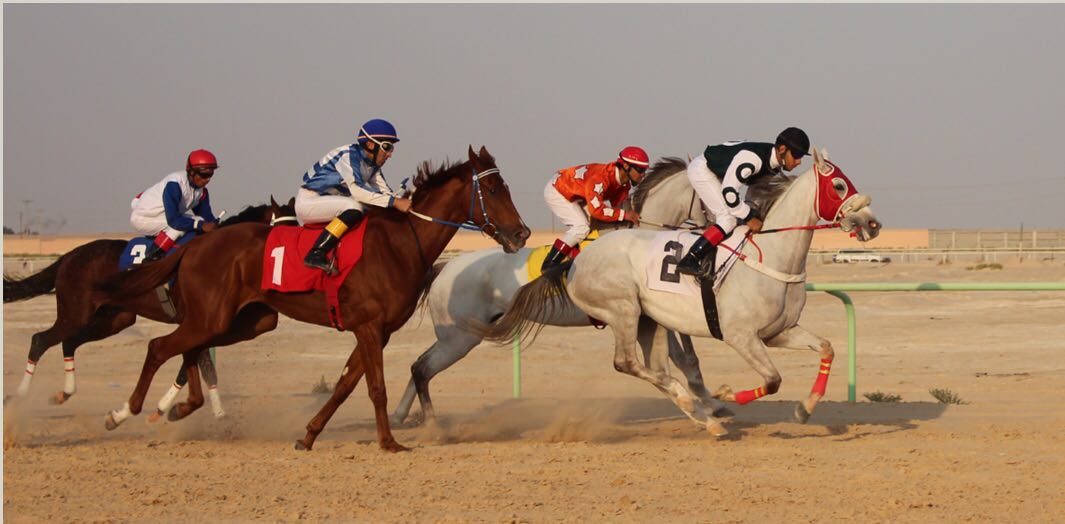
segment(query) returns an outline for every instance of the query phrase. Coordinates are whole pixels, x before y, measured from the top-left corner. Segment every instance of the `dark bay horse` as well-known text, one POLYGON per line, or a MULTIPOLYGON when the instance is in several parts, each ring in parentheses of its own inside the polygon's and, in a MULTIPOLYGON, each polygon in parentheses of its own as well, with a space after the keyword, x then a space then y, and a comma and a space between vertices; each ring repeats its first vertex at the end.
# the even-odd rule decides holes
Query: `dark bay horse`
MULTIPOLYGON (((4 277, 3 302, 7 303, 24 300, 55 291, 57 316, 51 327, 32 336, 26 372, 17 392, 18 398, 27 394, 37 362, 47 350, 59 343, 63 345, 66 382, 64 389, 52 397, 52 403, 60 404, 70 399, 76 390, 74 367, 75 351, 83 344, 112 336, 134 324, 138 316, 166 323, 175 323, 153 290, 126 302, 122 308, 109 306, 97 309, 91 302, 90 296, 94 287, 119 273, 119 260, 128 240, 100 239, 82 245, 72 250, 38 273, 19 280, 4 277)), ((287 205, 279 205, 271 196, 269 204, 250 206, 219 224, 221 228, 249 222, 268 224, 283 217, 294 217, 294 199, 290 199, 287 205)), ((212 367, 204 370, 209 383, 216 383, 212 367)), ((176 383, 184 385, 185 377, 180 373, 176 383)))
MULTIPOLYGON (((422 164, 413 181, 411 214, 373 207, 366 213, 365 253, 338 291, 343 328, 353 332, 357 341, 331 397, 307 426, 306 437, 296 442, 296 449, 308 450, 341 403, 345 400, 365 373, 374 407, 380 448, 393 452, 408 449, 397 443, 390 432, 382 352, 392 333, 399 329, 413 313, 433 264, 464 221, 495 239, 508 253, 521 249, 530 233, 514 206, 507 187, 491 155, 483 146, 477 154, 470 146, 467 161, 434 169, 428 162, 422 164)), ((218 231, 193 241, 159 263, 125 273, 103 285, 96 297, 99 304, 122 304, 130 297, 136 297, 177 275, 181 322, 173 333, 151 340, 138 384, 124 407, 106 416, 108 430, 141 411, 146 392, 157 369, 171 357, 182 354, 189 379, 189 402, 174 406, 178 418, 188 415, 203 403, 196 370, 198 354, 209 346, 223 346, 251 339, 276 328, 279 313, 300 321, 330 327, 324 292, 283 293, 261 290, 264 251, 270 228, 249 224, 218 231)))

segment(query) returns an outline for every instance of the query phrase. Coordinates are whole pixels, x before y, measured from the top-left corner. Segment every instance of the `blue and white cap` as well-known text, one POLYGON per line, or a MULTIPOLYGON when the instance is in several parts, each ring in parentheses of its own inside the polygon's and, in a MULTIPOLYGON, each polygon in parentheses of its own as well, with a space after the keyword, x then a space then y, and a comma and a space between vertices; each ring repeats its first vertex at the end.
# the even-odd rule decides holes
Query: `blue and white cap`
POLYGON ((360 128, 357 140, 360 144, 365 144, 369 139, 378 144, 382 142, 399 142, 399 138, 394 126, 389 122, 383 119, 370 119, 360 128))

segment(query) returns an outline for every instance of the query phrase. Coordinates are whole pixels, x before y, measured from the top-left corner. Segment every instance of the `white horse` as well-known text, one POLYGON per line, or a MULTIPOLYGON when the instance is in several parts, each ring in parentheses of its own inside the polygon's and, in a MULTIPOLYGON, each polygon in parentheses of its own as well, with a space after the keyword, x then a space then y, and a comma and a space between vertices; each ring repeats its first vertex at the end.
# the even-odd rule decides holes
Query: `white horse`
MULTIPOLYGON (((858 193, 842 171, 815 150, 814 168, 780 186, 781 193, 765 212, 764 231, 786 230, 758 237, 758 247, 748 243, 739 249, 744 263, 737 262, 721 284, 716 296, 722 339, 736 351, 763 377, 764 387, 734 393, 725 385, 716 395, 742 404, 778 390, 782 378, 767 354, 767 347, 813 350, 821 357, 821 369, 810 395, 796 406, 796 419, 805 422, 824 393, 834 352, 829 341, 797 325, 805 302, 805 265, 816 222, 821 219, 838 224, 862 241, 876 237, 880 229, 867 196, 858 193)), ((714 415, 706 416, 680 381, 669 375, 660 346, 651 347, 660 326, 686 335, 711 337, 700 296, 670 293, 648 287, 648 264, 652 262, 651 246, 659 232, 628 230, 609 233, 591 244, 573 262, 566 282, 564 265, 523 287, 514 298, 512 307, 494 324, 477 331, 492 340, 504 340, 530 329, 530 318, 538 318, 544 310, 550 310, 566 297, 584 312, 610 325, 615 337, 614 368, 647 381, 662 391, 687 415, 716 436, 728 433, 714 415), (642 365, 636 355, 639 346, 651 357, 642 365)))
MULTIPOLYGON (((411 379, 393 414, 393 423, 401 423, 409 415, 415 396, 419 398, 425 420, 431 419, 434 415, 428 384, 433 377, 462 359, 484 339, 469 326, 486 325, 505 313, 518 289, 530 281, 526 264, 533 249, 524 249, 509 255, 496 247, 464 254, 433 268, 437 273, 423 298, 433 319, 437 340, 411 365, 411 379)), ((626 204, 626 208, 637 210, 641 216, 641 227, 657 229, 672 225, 686 225, 693 228, 705 227, 707 221, 701 205, 686 177, 672 176, 685 169, 685 162, 678 158, 666 158, 654 164, 626 204)), ((700 401, 720 415, 729 414, 728 410, 705 388, 690 338, 684 336, 679 343, 671 333, 668 338, 669 356, 688 378, 689 385, 700 401)), ((587 315, 571 304, 566 304, 540 319, 541 325, 564 326, 592 326, 587 315)), ((614 229, 615 224, 602 223, 593 225, 597 230, 614 229)))

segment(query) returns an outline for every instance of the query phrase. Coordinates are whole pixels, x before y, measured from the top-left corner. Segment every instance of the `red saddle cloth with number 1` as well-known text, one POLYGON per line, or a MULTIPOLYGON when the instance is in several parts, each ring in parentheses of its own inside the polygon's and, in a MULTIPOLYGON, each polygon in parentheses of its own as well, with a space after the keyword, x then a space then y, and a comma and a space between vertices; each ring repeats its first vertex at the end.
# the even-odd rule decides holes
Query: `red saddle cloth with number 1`
POLYGON ((272 228, 267 239, 263 262, 262 289, 289 292, 325 291, 330 320, 339 331, 343 329, 337 294, 340 287, 363 253, 363 243, 367 222, 365 218, 356 228, 344 235, 334 253, 337 275, 330 276, 321 270, 305 266, 303 262, 324 228, 325 224, 311 224, 304 226, 276 226, 272 228))

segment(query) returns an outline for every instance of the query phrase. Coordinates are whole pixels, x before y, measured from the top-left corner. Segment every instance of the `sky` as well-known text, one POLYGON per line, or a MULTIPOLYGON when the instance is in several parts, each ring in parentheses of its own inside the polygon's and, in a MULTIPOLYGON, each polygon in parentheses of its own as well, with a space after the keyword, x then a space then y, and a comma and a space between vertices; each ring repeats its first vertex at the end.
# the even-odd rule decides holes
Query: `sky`
POLYGON ((424 160, 464 159, 468 145, 485 145, 496 158, 523 218, 534 229, 553 224, 541 192, 554 171, 575 164, 611 161, 625 145, 640 145, 653 157, 698 155, 707 145, 735 139, 770 141, 786 126, 802 127, 873 201, 873 208, 887 228, 1065 228, 1065 173, 1061 126, 1065 119, 1065 5, 605 5, 390 5, 378 4, 274 5, 3 5, 3 221, 8 228, 23 223, 46 233, 128 232, 130 199, 169 173, 183 169, 187 152, 203 146, 217 153, 221 166, 209 187, 215 212, 294 195, 306 170, 332 148, 352 142, 361 123, 375 117, 394 122, 402 139, 384 172, 394 188, 424 160))

